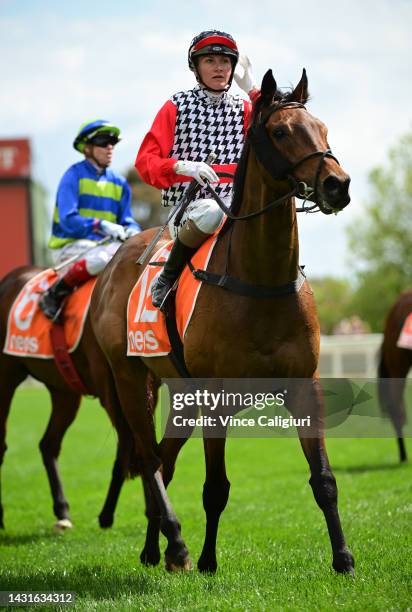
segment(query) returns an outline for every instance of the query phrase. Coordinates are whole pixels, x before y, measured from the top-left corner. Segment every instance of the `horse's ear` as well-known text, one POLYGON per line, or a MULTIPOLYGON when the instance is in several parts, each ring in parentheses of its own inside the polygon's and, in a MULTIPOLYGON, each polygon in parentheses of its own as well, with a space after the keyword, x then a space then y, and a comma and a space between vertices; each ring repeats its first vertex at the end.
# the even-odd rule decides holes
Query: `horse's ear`
POLYGON ((264 105, 268 105, 272 103, 275 93, 277 89, 277 85, 275 80, 271 68, 265 74, 262 81, 261 88, 261 98, 264 105))
POLYGON ((305 68, 303 68, 302 76, 298 84, 293 91, 291 95, 291 99, 302 104, 306 103, 309 97, 308 86, 308 81, 305 68))

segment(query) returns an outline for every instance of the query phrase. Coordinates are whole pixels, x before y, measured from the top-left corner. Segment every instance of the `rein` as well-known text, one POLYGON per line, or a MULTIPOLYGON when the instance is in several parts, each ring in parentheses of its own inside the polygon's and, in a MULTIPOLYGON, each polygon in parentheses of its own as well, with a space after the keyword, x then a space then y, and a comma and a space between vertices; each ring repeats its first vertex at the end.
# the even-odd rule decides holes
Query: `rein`
MULTIPOLYGON (((293 186, 290 191, 259 210, 245 215, 234 215, 224 203, 211 185, 207 182, 205 186, 226 216, 233 221, 244 221, 255 218, 284 203, 288 198, 295 197, 304 200, 302 208, 296 208, 296 212, 318 212, 313 209, 322 210, 317 202, 318 196, 318 184, 321 170, 325 158, 333 158, 339 165, 339 162, 330 149, 310 153, 292 165, 276 148, 267 133, 265 126, 271 115, 278 110, 289 108, 306 108, 303 104, 294 102, 276 103, 271 105, 257 125, 252 125, 249 129, 248 134, 249 142, 253 146, 258 160, 275 180, 287 179, 293 186), (314 189, 310 188, 303 182, 297 182, 292 173, 295 169, 308 160, 320 156, 314 179, 314 189), (305 203, 313 196, 315 204, 310 207, 305 207, 305 203)), ((233 174, 223 173, 218 173, 219 177, 233 178, 233 174)))
MULTIPOLYGON (((211 185, 206 181, 206 188, 230 221, 245 221, 257 217, 282 204, 288 199, 295 196, 304 200, 303 207, 295 210, 298 212, 309 212, 316 208, 322 210, 321 205, 317 202, 319 177, 325 158, 332 158, 339 164, 338 160, 333 155, 330 149, 323 151, 314 151, 292 164, 283 156, 270 139, 265 126, 270 116, 276 111, 287 108, 306 108, 303 104, 295 102, 278 103, 271 105, 257 124, 250 127, 248 133, 248 138, 258 160, 275 180, 282 180, 287 179, 292 185, 292 190, 271 202, 260 210, 244 215, 236 215, 227 207, 211 185), (296 181, 292 171, 308 160, 319 156, 319 162, 315 174, 313 188, 309 188, 305 183, 296 181), (315 203, 312 207, 305 207, 306 201, 312 197, 315 203)), ((280 286, 270 287, 245 282, 230 276, 228 268, 230 259, 232 230, 229 236, 224 274, 220 275, 203 270, 195 269, 190 262, 189 267, 193 275, 198 280, 225 289, 243 296, 264 298, 277 297, 299 292, 305 280, 302 269, 298 267, 298 274, 295 280, 280 286)), ((222 172, 217 174, 221 177, 233 178, 232 174, 222 172)))

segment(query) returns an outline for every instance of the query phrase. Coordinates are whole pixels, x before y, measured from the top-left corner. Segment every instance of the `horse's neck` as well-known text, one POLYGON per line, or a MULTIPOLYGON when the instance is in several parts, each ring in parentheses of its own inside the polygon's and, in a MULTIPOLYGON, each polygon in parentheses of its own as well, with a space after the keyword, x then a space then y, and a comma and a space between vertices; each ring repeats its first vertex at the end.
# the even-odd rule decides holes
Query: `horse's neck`
MULTIPOLYGON (((246 281, 269 286, 281 285, 296 279, 299 256, 298 233, 295 208, 293 202, 289 199, 283 203, 253 219, 234 223, 232 242, 231 272, 236 276, 246 281)), ((263 209, 266 205, 282 196, 289 189, 287 184, 272 180, 269 176, 262 178, 255 156, 251 154, 245 179, 242 203, 237 215, 244 215, 263 209)))

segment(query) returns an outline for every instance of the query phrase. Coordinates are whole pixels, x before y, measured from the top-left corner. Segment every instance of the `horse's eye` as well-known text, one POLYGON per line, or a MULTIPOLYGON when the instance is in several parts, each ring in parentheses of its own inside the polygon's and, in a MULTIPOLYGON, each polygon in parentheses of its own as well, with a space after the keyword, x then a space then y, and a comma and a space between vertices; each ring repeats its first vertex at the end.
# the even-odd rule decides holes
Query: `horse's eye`
POLYGON ((273 135, 276 139, 280 139, 286 136, 287 135, 286 130, 282 127, 276 127, 273 131, 272 133, 273 135))

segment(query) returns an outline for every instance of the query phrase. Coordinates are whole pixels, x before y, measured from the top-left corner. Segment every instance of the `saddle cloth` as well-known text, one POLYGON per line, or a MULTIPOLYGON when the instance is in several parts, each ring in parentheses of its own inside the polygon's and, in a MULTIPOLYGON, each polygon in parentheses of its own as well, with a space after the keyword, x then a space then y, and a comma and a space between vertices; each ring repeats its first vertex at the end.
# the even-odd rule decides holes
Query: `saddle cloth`
MULTIPOLYGON (((165 318, 162 312, 158 309, 153 307, 151 299, 151 286, 160 273, 163 267, 147 265, 130 294, 127 309, 127 334, 128 340, 127 355, 148 357, 168 355, 171 351, 171 347, 166 327, 165 318)), ((201 285, 200 281, 194 278, 189 268, 186 266, 180 278, 176 295, 176 319, 177 327, 181 340, 183 340, 193 312, 201 285)), ((212 235, 203 244, 191 259, 194 268, 206 269, 216 242, 216 235, 212 235)), ((161 262, 166 261, 173 244, 172 240, 155 253, 149 262, 161 262)))
MULTIPOLYGON (((8 316, 7 333, 3 352, 14 356, 50 359, 54 357, 50 337, 51 321, 46 318, 38 306, 38 301, 42 292, 48 288, 57 278, 56 272, 52 268, 41 272, 27 282, 16 297, 8 316)), ((96 279, 92 279, 78 288, 66 301, 64 313, 64 331, 69 352, 73 352, 77 347, 81 338, 85 321, 89 306, 92 292, 96 279)))
POLYGON ((412 350, 412 312, 407 317, 404 323, 400 334, 397 343, 397 347, 400 348, 408 349, 412 350))

